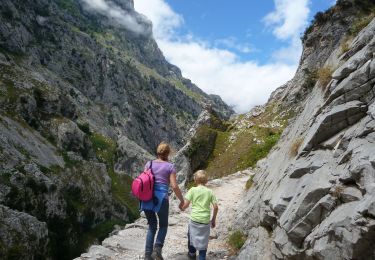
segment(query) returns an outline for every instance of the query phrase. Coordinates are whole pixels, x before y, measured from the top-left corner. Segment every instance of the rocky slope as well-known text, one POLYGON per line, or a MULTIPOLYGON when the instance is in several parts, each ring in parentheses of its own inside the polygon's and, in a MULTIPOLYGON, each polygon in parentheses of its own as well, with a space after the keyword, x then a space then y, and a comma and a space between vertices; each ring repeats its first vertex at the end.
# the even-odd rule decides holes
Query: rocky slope
POLYGON ((40 258, 69 259, 78 255, 93 241, 104 239, 116 224, 124 224, 138 217, 137 202, 129 196, 130 176, 137 174, 144 161, 151 158, 156 145, 162 140, 168 140, 177 151, 184 143, 183 138, 208 102, 219 117, 228 118, 233 112, 219 97, 207 95, 188 80, 183 78, 178 68, 167 62, 153 39, 150 20, 135 12, 132 0, 107 0, 106 4, 127 18, 127 23, 89 5, 90 1, 72 0, 59 0, 15 1, 5 0, 0 2, 0 199, 0 259, 36 259, 40 258))
POLYGON ((245 230, 248 239, 236 259, 269 259, 264 257, 271 251, 271 259, 375 259, 375 214, 374 209, 375 161, 375 86, 374 60, 375 44, 375 20, 372 20, 374 3, 370 1, 338 1, 336 6, 324 13, 319 13, 303 38, 304 49, 299 68, 294 79, 273 94, 285 104, 294 104, 298 113, 284 131, 279 142, 266 159, 258 162, 258 170, 251 188, 241 203, 234 226, 241 230, 245 230))

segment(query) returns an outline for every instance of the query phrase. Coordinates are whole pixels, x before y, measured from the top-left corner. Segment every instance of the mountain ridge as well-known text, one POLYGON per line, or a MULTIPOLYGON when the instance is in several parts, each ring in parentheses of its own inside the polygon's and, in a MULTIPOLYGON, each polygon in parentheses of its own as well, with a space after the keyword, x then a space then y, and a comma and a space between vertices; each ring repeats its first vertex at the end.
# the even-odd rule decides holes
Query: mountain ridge
POLYGON ((179 69, 166 61, 153 38, 151 24, 145 17, 134 12, 134 1, 105 1, 108 5, 115 6, 119 12, 127 13, 145 28, 146 33, 136 33, 105 14, 88 9, 83 0, 66 0, 8 1, 0 2, 0 134, 2 142, 0 146, 0 215, 5 224, 0 226, 0 258, 19 258, 32 259, 40 257, 58 259, 70 259, 77 256, 93 242, 104 239, 116 224, 123 225, 138 218, 137 202, 130 194, 130 181, 142 168, 145 161, 153 158, 155 147, 162 140, 170 143, 174 149, 179 149, 184 143, 183 138, 207 103, 223 118, 228 118, 234 111, 218 98, 212 99, 187 79, 183 78, 179 69), (39 226, 41 230, 28 229, 33 225, 39 226), (21 225, 26 218, 29 222, 21 225))

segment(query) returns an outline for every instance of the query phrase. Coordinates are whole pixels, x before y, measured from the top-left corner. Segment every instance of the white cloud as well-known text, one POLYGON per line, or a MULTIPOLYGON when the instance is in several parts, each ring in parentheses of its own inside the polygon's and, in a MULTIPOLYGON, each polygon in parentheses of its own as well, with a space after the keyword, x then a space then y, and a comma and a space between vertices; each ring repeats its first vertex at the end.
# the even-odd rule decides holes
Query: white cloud
POLYGON ((156 38, 163 38, 163 39, 172 37, 174 30, 183 24, 183 20, 182 16, 174 12, 168 4, 163 0, 134 0, 135 8, 138 12, 142 13, 148 17, 152 21, 153 25, 153 30, 156 38))
POLYGON ((292 38, 299 37, 300 33, 307 26, 309 11, 310 13, 309 4, 310 0, 274 0, 276 9, 272 12, 265 16, 264 21, 266 25, 274 27, 273 30, 274 35, 278 38, 284 40, 292 38))
POLYGON ((123 26, 129 30, 139 34, 143 34, 147 32, 147 30, 137 19, 137 18, 119 6, 111 2, 103 0, 82 0, 86 8, 92 11, 97 12, 107 17, 112 20, 116 23, 123 26))
MULTIPOLYGON (((209 43, 202 41, 191 35, 180 36, 175 32, 183 23, 183 18, 172 10, 164 0, 135 0, 135 9, 139 12, 144 14, 151 19, 154 25, 154 34, 159 46, 168 60, 181 68, 183 76, 190 79, 206 92, 210 94, 218 94, 230 105, 234 106, 237 112, 248 112, 253 106, 265 103, 272 91, 292 78, 297 67, 296 56, 300 54, 300 50, 294 46, 293 40, 297 34, 293 35, 290 30, 303 28, 303 25, 296 25, 296 18, 305 16, 295 16, 289 11, 277 11, 281 9, 276 4, 276 11, 266 19, 269 26, 278 26, 274 32, 287 33, 287 38, 292 39, 290 49, 282 49, 274 53, 275 61, 268 64, 261 65, 254 61, 241 61, 236 54, 224 48, 219 48, 218 43, 209 43), (294 51, 293 58, 289 57, 292 49, 294 51), (290 19, 289 15, 293 15, 290 19)), ((238 50, 251 51, 251 48, 247 49, 229 37, 226 41, 222 41, 220 46, 238 50)), ((290 3, 294 1, 286 0, 290 3)))
POLYGON ((255 51, 255 48, 252 48, 249 44, 245 44, 241 43, 234 37, 226 37, 228 38, 219 39, 215 41, 215 45, 219 47, 221 46, 236 50, 238 52, 247 54, 252 52, 255 51))

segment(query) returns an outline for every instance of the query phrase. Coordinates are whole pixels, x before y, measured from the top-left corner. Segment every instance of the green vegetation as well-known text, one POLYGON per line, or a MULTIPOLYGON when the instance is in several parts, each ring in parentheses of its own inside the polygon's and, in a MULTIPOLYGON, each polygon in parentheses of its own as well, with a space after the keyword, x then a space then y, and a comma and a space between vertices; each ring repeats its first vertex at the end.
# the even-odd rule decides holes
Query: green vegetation
POLYGON ((114 167, 116 152, 116 143, 110 138, 102 135, 98 133, 93 133, 90 135, 90 139, 96 153, 98 160, 106 164, 108 173, 111 178, 112 184, 112 194, 115 199, 123 205, 127 207, 129 211, 130 219, 134 220, 139 216, 138 207, 138 201, 130 196, 131 192, 131 186, 132 178, 124 174, 121 175, 114 172, 114 167))
POLYGON ((116 225, 125 226, 126 222, 122 220, 114 219, 116 220, 108 220, 99 224, 91 230, 91 231, 84 235, 85 239, 84 238, 85 244, 85 248, 86 248, 91 245, 97 238, 100 242, 103 241, 106 237, 107 239, 108 234, 113 231, 113 227, 116 225))
POLYGON ((89 123, 82 123, 84 124, 77 123, 78 128, 82 131, 88 135, 91 135, 90 127, 89 123))
POLYGON ((80 14, 79 11, 77 4, 74 0, 58 0, 57 3, 59 7, 76 16, 78 16, 80 14))
POLYGON ((373 14, 372 12, 370 15, 363 17, 358 18, 355 22, 351 24, 350 28, 348 30, 348 34, 354 36, 355 36, 370 23, 375 16, 374 12, 373 14))
POLYGON ((323 90, 327 87, 332 78, 332 74, 334 70, 333 68, 328 66, 329 67, 325 67, 318 69, 317 73, 318 81, 323 90))
POLYGON ((229 246, 231 247, 233 251, 237 252, 238 250, 242 248, 242 247, 246 241, 247 237, 242 231, 238 230, 234 231, 233 231, 229 236, 227 241, 229 246))
POLYGON ((191 160, 192 166, 192 170, 195 171, 202 168, 206 168, 207 164, 207 160, 212 152, 214 148, 217 135, 217 131, 207 126, 202 126, 196 130, 197 132, 194 138, 192 138, 190 147, 185 154, 191 160))
POLYGON ((353 38, 351 37, 345 37, 341 44, 340 45, 340 55, 341 55, 349 51, 350 49, 350 42, 351 42, 353 38))
POLYGON ((314 28, 314 25, 321 25, 332 19, 332 18, 335 13, 339 13, 344 11, 350 8, 357 11, 356 17, 358 17, 358 21, 352 24, 348 30, 349 34, 355 35, 369 23, 374 16, 375 5, 373 1, 363 0, 348 1, 346 0, 337 0, 336 5, 328 9, 324 12, 318 12, 314 17, 314 18, 311 22, 310 26, 307 27, 301 39, 304 42, 307 38, 308 34, 312 32, 314 28))
POLYGON ((203 96, 200 94, 188 88, 185 84, 178 80, 172 80, 171 82, 175 87, 183 92, 183 93, 197 102, 199 102, 203 101, 203 96))
MULTIPOLYGON (((293 117, 294 113, 292 109, 286 110, 280 107, 275 103, 270 103, 265 107, 265 111, 256 117, 247 118, 243 115, 238 116, 235 122, 229 125, 229 122, 221 122, 218 126, 210 130, 215 132, 216 137, 212 151, 208 158, 206 169, 209 178, 219 178, 256 165, 257 161, 267 156, 272 147, 277 143, 283 130, 287 124, 289 118, 293 117)), ((203 149, 204 145, 199 149, 203 149)))
POLYGON ((248 190, 251 188, 254 182, 253 181, 254 175, 251 175, 247 181, 245 185, 245 189, 248 190))
MULTIPOLYGON (((73 168, 75 166, 80 162, 72 159, 71 158, 64 150, 62 153, 62 155, 65 165, 65 167, 69 168, 73 168)), ((55 167, 54 169, 57 170, 59 169, 55 167)))
POLYGON ((302 86, 304 89, 311 90, 315 85, 317 81, 317 76, 318 78, 317 71, 315 70, 310 70, 307 68, 304 69, 305 76, 305 80, 302 86))
POLYGON ((113 165, 115 157, 116 148, 116 144, 113 140, 98 133, 93 133, 90 137, 91 142, 96 153, 97 157, 101 162, 106 163, 113 165))
POLYGON ((239 166, 239 170, 245 169, 250 167, 254 167, 259 160, 267 156, 272 147, 277 143, 279 139, 281 134, 279 133, 274 133, 271 131, 268 136, 264 138, 263 142, 254 144, 250 147, 250 149, 248 153, 243 155, 240 159, 239 166))

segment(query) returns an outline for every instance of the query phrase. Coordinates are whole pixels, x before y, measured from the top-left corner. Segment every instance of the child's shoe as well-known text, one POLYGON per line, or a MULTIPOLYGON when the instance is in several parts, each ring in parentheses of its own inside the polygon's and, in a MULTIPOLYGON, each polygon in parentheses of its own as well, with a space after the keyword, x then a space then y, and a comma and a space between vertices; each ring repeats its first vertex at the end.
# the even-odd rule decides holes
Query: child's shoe
POLYGON ((162 256, 162 248, 157 246, 155 246, 153 251, 151 255, 152 259, 159 260, 164 260, 162 256))

